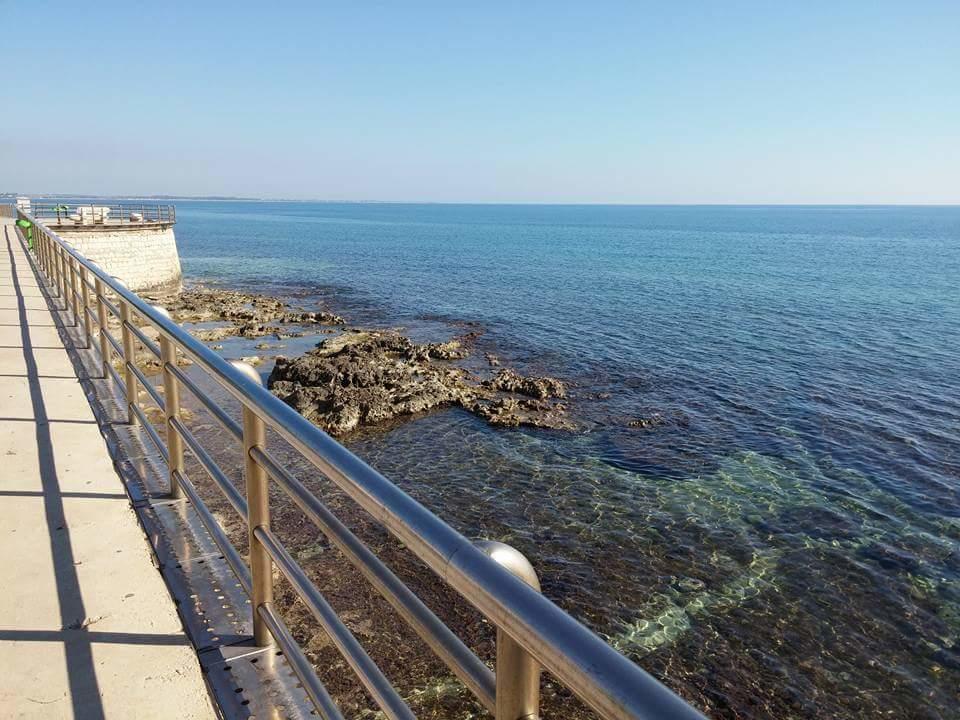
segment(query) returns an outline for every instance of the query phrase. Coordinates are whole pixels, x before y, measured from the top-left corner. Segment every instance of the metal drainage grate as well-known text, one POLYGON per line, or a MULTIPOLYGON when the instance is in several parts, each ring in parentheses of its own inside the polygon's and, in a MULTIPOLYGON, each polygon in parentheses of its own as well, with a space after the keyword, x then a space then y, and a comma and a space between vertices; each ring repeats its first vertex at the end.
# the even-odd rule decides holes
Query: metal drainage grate
POLYGON ((142 428, 126 424, 126 407, 113 385, 102 380, 91 380, 84 383, 112 458, 155 554, 158 567, 174 599, 186 631, 197 652, 211 692, 224 718, 282 718, 311 720, 318 716, 283 655, 275 648, 253 647, 251 602, 189 500, 169 498, 167 466, 142 428))
POLYGON ((231 646, 210 650, 200 654, 201 665, 209 685, 217 698, 222 699, 220 707, 225 716, 231 718, 316 718, 317 714, 282 653, 274 648, 256 648, 248 646, 231 646))

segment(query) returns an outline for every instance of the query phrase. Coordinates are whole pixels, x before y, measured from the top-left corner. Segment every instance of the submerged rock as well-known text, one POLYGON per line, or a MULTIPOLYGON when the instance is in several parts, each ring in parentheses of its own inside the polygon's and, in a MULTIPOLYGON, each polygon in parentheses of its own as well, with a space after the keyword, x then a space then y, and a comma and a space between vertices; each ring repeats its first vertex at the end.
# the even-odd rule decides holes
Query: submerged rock
POLYGON ((566 416, 566 406, 561 403, 551 403, 540 400, 509 397, 500 397, 490 400, 481 400, 474 403, 470 410, 493 425, 509 427, 528 426, 557 429, 574 429, 574 425, 566 416))
POLYGON ((314 311, 293 309, 280 299, 264 295, 227 290, 203 288, 184 290, 178 295, 160 299, 177 322, 203 323, 208 322, 221 322, 230 323, 221 327, 209 328, 194 328, 189 331, 203 342, 215 342, 229 337, 254 338, 273 336, 279 339, 303 335, 284 327, 290 325, 307 326, 322 325, 326 331, 331 326, 342 326, 346 323, 342 317, 323 310, 314 311))
POLYGON ((237 333, 237 328, 234 326, 223 327, 210 329, 192 329, 188 331, 198 339, 204 342, 215 342, 222 339, 235 336, 237 333))
POLYGON ((654 415, 647 417, 636 418, 628 422, 628 428, 648 429, 660 426, 665 424, 666 420, 662 415, 654 414, 654 415))
POLYGON ((524 377, 509 369, 501 369, 493 379, 483 382, 484 386, 499 390, 521 394, 540 399, 555 398, 566 398, 566 387, 561 381, 548 377, 524 377))
POLYGON ((684 412, 677 410, 672 411, 656 412, 646 416, 637 417, 632 419, 627 422, 628 427, 636 429, 651 429, 663 426, 684 427, 688 427, 690 423, 690 419, 684 412))

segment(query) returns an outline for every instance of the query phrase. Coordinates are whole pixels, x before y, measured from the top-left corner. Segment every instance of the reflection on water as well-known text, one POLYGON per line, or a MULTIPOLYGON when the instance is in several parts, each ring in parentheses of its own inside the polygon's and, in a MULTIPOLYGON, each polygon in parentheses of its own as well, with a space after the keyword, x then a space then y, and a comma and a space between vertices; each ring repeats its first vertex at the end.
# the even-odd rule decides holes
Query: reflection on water
MULTIPOLYGON (((187 274, 322 300, 357 323, 404 325, 420 339, 445 339, 473 321, 484 329, 476 353, 493 352, 522 371, 560 375, 572 384, 571 409, 581 421, 580 433, 493 429, 467 414, 453 409, 348 440, 352 449, 465 534, 510 541, 534 560, 548 595, 697 705, 718 717, 782 718, 955 717, 960 701, 960 339, 960 208, 555 208, 331 205, 298 203, 190 203, 178 207, 178 237, 187 274)), ((414 691, 435 699, 457 692, 441 674, 414 691)), ((257 353, 233 339, 223 349, 233 357, 257 353)), ((313 341, 302 339, 279 351, 296 354, 313 341)))

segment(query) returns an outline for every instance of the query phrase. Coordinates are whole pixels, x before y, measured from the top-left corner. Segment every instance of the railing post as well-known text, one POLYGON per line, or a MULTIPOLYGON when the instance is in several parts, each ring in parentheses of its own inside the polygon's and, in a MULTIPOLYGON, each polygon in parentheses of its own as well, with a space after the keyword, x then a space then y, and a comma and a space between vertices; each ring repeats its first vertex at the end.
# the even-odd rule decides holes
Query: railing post
POLYGON ((56 293, 55 269, 54 265, 55 261, 55 244, 52 239, 48 237, 47 240, 46 265, 47 283, 50 288, 51 292, 56 293))
MULTIPOLYGON (((183 439, 173 426, 172 419, 180 420, 180 406, 179 385, 171 369, 177 367, 177 352, 175 344, 161 332, 159 339, 160 344, 164 394, 164 402, 170 495, 175 498, 183 497, 183 492, 176 477, 178 473, 182 474, 184 469, 183 439)), ((172 319, 166 308, 155 305, 154 309, 167 318, 172 319)))
MULTIPOLYGON (((538 663, 515 641, 498 627, 497 632, 496 669, 496 720, 536 720, 539 716, 540 674, 541 669, 538 663)), ((535 570, 524 555, 509 545, 494 541, 480 541, 475 545, 496 562, 539 592, 540 584, 535 570)))
POLYGON ((53 248, 53 263, 51 280, 55 288, 56 296, 62 299, 62 284, 60 270, 60 248, 59 244, 55 244, 53 248))
MULTIPOLYGON (((254 447, 265 448, 266 439, 264 422, 244 403, 242 413, 243 424, 244 470, 248 511, 248 537, 252 587, 252 607, 255 645, 263 647, 273 644, 273 638, 258 612, 259 606, 273 602, 272 561, 267 551, 253 533, 258 526, 269 530, 270 520, 268 482, 267 474, 251 456, 251 451, 254 447)), ((262 384, 259 375, 253 367, 243 362, 235 361, 230 363, 257 384, 262 384)))
POLYGON ((112 356, 112 348, 107 338, 108 324, 107 308, 103 301, 105 289, 103 281, 97 276, 95 276, 95 288, 97 304, 97 313, 99 329, 99 341, 102 364, 102 377, 109 382, 111 376, 109 370, 109 366, 112 356))
POLYGON ((47 260, 48 266, 48 280, 52 291, 55 295, 60 293, 57 283, 56 270, 56 251, 57 245, 50 237, 48 248, 48 256, 47 260))
MULTIPOLYGON (((39 266, 42 270, 45 270, 43 258, 44 251, 42 234, 35 223, 33 230, 34 234, 34 250, 36 261, 39 266)), ((14 215, 16 219, 18 216, 14 215)))
POLYGON ((69 270, 70 290, 70 296, 69 298, 73 316, 72 325, 77 327, 80 320, 78 309, 78 293, 77 278, 78 272, 76 259, 68 255, 67 260, 69 270))
POLYGON ((38 230, 35 224, 36 236, 39 240, 38 247, 38 257, 40 266, 44 273, 48 274, 47 257, 47 252, 46 235, 38 230))
POLYGON ((139 401, 137 379, 131 367, 135 360, 135 346, 134 337, 128 326, 131 322, 131 314, 129 306, 123 298, 118 295, 118 300, 121 317, 122 343, 124 354, 123 363, 128 414, 128 423, 132 425, 138 424, 137 416, 134 410, 139 401))
POLYGON ((64 312, 69 311, 69 296, 68 287, 69 281, 66 256, 67 257, 66 249, 62 246, 59 247, 59 258, 60 264, 59 269, 59 273, 61 288, 61 296, 64 306, 64 312))
POLYGON ((66 301, 64 289, 63 260, 63 248, 58 243, 56 247, 55 268, 55 278, 54 278, 57 289, 57 294, 64 302, 66 301))
MULTIPOLYGON (((33 248, 36 264, 43 270, 43 248, 40 230, 35 225, 33 231, 34 239, 33 248)), ((15 219, 19 216, 15 215, 15 219)))
POLYGON ((89 311, 89 289, 86 278, 87 274, 87 269, 80 267, 80 286, 84 333, 84 348, 92 348, 92 324, 89 311))

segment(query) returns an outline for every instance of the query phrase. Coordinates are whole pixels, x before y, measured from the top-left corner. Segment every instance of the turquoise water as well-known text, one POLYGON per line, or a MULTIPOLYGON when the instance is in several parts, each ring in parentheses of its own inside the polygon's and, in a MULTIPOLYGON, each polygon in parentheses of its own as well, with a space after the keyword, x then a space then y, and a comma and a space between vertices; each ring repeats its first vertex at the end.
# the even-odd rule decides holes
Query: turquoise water
POLYGON ((177 232, 186 277, 291 294, 317 295, 356 324, 403 325, 418 337, 449 337, 467 328, 484 330, 477 352, 493 352, 519 370, 557 375, 573 384, 571 409, 579 431, 494 430, 464 411, 448 410, 348 441, 353 449, 466 534, 504 539, 528 553, 542 574, 545 592, 678 691, 717 717, 957 717, 960 663, 960 208, 484 206, 219 202, 180 202, 177 232), (629 427, 632 419, 659 417, 651 428, 629 427))

